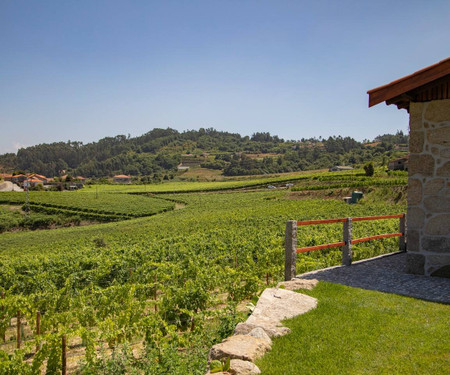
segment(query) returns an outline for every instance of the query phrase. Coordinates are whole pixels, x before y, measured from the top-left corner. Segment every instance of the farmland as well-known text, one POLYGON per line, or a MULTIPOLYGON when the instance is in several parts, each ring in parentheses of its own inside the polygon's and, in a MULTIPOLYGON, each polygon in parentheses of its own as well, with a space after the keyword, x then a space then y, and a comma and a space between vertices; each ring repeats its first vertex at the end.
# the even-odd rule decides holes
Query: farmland
MULTIPOLYGON (((96 192, 89 194, 82 194, 78 192, 30 192, 28 204, 33 211, 52 213, 58 213, 75 214, 100 220, 107 221, 137 217, 148 216, 174 208, 175 203, 150 197, 139 198, 128 194, 117 195, 109 194, 99 194, 96 192)), ((0 196, 0 203, 17 204, 22 205, 26 203, 26 198, 25 194, 18 194, 14 192, 2 192, 0 196)))
MULTIPOLYGON (((77 192, 57 193, 43 192, 29 197, 36 205, 80 212, 89 208, 101 215, 120 215, 129 220, 88 226, 29 232, 3 233, 0 254, 0 286, 5 298, 1 300, 0 339, 6 333, 6 343, 0 346, 0 374, 35 374, 41 368, 60 370, 61 340, 64 335, 68 339, 69 357, 76 347, 83 354, 76 358, 71 371, 85 374, 108 373, 108 366, 122 366, 124 373, 132 368, 137 373, 202 374, 205 369, 208 346, 229 334, 236 322, 246 317, 239 302, 254 298, 266 285, 275 283, 283 277, 284 226, 287 220, 297 220, 401 213, 405 211, 404 200, 377 199, 380 190, 384 196, 397 195, 395 188, 404 189, 398 176, 374 177, 366 199, 355 205, 347 205, 340 199, 324 199, 338 188, 347 194, 348 178, 354 183, 360 178, 354 174, 337 174, 328 179, 323 172, 318 174, 290 176, 289 180, 294 182, 293 191, 288 189, 254 189, 259 185, 267 184, 269 179, 233 181, 226 187, 237 189, 252 187, 251 191, 227 190, 219 183, 173 183, 144 186, 100 186, 77 192), (16 341, 15 326, 10 326, 19 311, 25 324, 22 350, 13 351, 16 341), (306 199, 300 195, 308 182, 311 186, 332 185, 319 192, 316 199, 306 199), (41 312, 41 335, 36 339, 36 312, 41 312), (184 209, 170 210, 175 202, 183 203, 184 209), (42 348, 32 357, 25 354, 35 352, 37 340, 42 348), (145 217, 131 218, 136 213, 145 217), (159 192, 163 195, 147 196, 159 192)), ((299 229, 299 246, 309 246, 339 240, 342 230, 341 224, 333 224, 321 227, 312 226, 299 229)), ((340 263, 341 254, 339 248, 300 255, 296 266, 299 273, 340 263)), ((397 250, 396 239, 386 239, 354 246, 354 260, 397 250)), ((399 223, 395 220, 355 223, 354 237, 396 231, 399 223)), ((13 198, 7 192, 1 201, 22 204, 22 198, 13 198)), ((285 183, 286 176, 271 178, 270 183, 285 183)))

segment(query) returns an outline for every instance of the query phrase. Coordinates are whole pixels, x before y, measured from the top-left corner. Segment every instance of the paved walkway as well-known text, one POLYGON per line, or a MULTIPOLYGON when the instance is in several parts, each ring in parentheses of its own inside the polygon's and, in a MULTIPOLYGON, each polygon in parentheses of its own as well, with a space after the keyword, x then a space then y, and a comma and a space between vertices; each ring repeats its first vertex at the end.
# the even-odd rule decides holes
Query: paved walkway
POLYGON ((407 274, 405 270, 406 266, 406 253, 393 253, 366 260, 355 262, 350 266, 340 266, 309 272, 296 277, 306 279, 316 279, 345 285, 365 289, 374 290, 402 295, 446 304, 450 304, 450 279, 437 277, 431 277, 407 274))

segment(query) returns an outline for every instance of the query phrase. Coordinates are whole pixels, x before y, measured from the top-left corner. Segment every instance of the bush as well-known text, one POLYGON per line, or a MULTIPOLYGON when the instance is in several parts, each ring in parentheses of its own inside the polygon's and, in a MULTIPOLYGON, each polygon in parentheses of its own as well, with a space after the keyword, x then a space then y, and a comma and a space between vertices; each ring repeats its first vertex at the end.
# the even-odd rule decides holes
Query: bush
POLYGON ((55 217, 46 215, 34 214, 34 215, 25 217, 22 223, 22 226, 28 229, 32 229, 45 228, 52 224, 55 220, 55 217))
POLYGON ((373 162, 369 162, 364 165, 364 169, 366 176, 373 176, 374 174, 374 167, 373 162))

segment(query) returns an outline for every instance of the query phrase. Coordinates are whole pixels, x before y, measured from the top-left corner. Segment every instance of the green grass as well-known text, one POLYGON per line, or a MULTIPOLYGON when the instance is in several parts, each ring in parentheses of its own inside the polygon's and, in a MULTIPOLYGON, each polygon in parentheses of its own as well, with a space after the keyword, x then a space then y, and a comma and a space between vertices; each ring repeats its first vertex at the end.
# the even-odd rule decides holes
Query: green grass
POLYGON ((303 292, 318 299, 318 308, 284 323, 293 331, 288 335, 275 340, 272 350, 256 363, 264 375, 323 374, 448 374, 450 367, 450 342, 449 338, 450 316, 450 306, 420 300, 401 296, 353 288, 335 284, 320 282, 314 290, 303 292))

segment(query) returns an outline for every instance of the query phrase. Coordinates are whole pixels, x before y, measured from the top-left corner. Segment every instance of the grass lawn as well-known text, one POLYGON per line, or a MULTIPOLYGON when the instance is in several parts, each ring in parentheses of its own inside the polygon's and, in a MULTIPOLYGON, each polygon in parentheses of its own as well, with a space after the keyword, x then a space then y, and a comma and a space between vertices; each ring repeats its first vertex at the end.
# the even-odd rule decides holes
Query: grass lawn
POLYGON ((292 329, 291 334, 275 340, 271 351, 256 363, 264 374, 290 375, 309 374, 450 374, 450 306, 396 295, 353 288, 324 282, 320 282, 313 291, 301 291, 318 299, 318 308, 302 316, 286 321, 285 325, 292 329))

